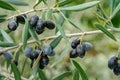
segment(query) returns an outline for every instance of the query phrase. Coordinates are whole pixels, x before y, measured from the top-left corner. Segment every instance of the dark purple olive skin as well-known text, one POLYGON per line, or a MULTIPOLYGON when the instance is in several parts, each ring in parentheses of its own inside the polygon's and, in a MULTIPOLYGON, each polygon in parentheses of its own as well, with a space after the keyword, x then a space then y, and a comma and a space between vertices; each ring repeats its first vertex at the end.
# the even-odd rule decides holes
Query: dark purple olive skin
POLYGON ((70 56, 69 54, 70 58, 76 58, 78 55, 76 51, 76 49, 74 49, 70 51, 70 56))
POLYGON ((31 17, 29 22, 31 27, 34 28, 35 28, 37 23, 39 19, 40 18, 36 15, 35 15, 31 16, 31 17))
POLYGON ((76 50, 79 57, 83 58, 85 55, 85 51, 84 47, 80 44, 78 46, 77 44, 76 50))
POLYGON ((118 58, 115 56, 111 57, 108 61, 108 68, 112 69, 116 66, 118 65, 118 58))
POLYGON ((74 50, 76 48, 79 43, 80 45, 80 40, 76 38, 74 38, 71 43, 71 46, 74 50))
POLYGON ((55 26, 54 22, 53 22, 49 20, 43 22, 43 26, 44 26, 49 29, 50 29, 50 30, 55 28, 55 26))
POLYGON ((8 27, 9 30, 14 31, 17 29, 18 25, 19 24, 15 21, 17 20, 10 20, 10 22, 9 22, 7 27, 8 27))

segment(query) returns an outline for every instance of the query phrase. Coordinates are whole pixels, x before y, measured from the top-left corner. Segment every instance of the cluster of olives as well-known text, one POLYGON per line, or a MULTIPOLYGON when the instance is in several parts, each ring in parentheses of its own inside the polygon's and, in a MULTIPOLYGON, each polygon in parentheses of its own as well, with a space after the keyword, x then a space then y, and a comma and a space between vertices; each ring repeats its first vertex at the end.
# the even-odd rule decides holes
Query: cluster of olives
POLYGON ((8 27, 9 30, 14 31, 16 30, 19 25, 19 23, 25 23, 25 18, 28 17, 24 14, 22 15, 16 16, 15 18, 10 20, 7 27, 8 27))
MULTIPOLYGON (((42 19, 38 19, 40 18, 36 15, 35 15, 31 16, 31 17, 29 21, 30 28, 34 29, 38 35, 39 34, 40 34, 44 32, 45 27, 51 30, 55 28, 55 24, 51 21, 49 20, 43 21, 42 19)), ((17 28, 20 22, 21 23, 25 23, 25 18, 26 18, 28 17, 24 14, 22 15, 16 16, 16 18, 10 20, 10 22, 8 24, 8 29, 12 31, 15 31, 17 28)))
POLYGON ((112 56, 108 61, 108 68, 114 71, 112 72, 116 75, 120 75, 120 64, 118 62, 119 58, 115 56, 112 56))
POLYGON ((39 61, 39 68, 42 69, 46 66, 48 65, 49 61, 48 55, 49 56, 54 56, 55 54, 55 52, 50 45, 51 44, 46 44, 41 48, 36 48, 34 51, 33 48, 30 46, 26 47, 25 52, 24 52, 26 57, 30 58, 31 60, 31 67, 32 67, 34 62, 37 58, 39 55, 40 53, 41 57, 39 61))
POLYGON ((31 16, 31 17, 29 22, 31 27, 32 28, 37 32, 35 33, 40 34, 44 32, 45 27, 49 29, 50 29, 50 30, 55 28, 55 24, 51 21, 50 20, 44 21, 42 19, 38 19, 40 18, 36 15, 35 15, 31 16))
POLYGON ((80 40, 78 38, 74 38, 72 41, 71 46, 73 48, 70 52, 70 58, 75 58, 79 56, 81 58, 83 58, 85 55, 86 51, 87 51, 91 50, 93 46, 92 45, 92 44, 88 42, 84 42, 80 43, 80 40))

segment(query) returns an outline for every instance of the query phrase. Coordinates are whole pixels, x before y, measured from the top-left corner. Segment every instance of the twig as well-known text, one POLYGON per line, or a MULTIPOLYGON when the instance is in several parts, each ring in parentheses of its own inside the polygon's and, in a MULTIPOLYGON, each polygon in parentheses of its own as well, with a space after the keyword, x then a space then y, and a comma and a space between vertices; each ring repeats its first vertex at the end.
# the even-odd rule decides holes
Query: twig
MULTIPOLYGON (((20 43, 16 46, 5 48, 1 50, 0 49, 0 54, 1 54, 6 51, 7 51, 18 48, 18 47, 23 45, 23 43, 20 43)), ((100 30, 94 30, 96 31, 92 31, 84 32, 84 35, 88 35, 97 34, 102 34, 104 33, 100 30)), ((71 34, 66 34, 66 37, 70 38, 73 37, 78 36, 82 36, 83 33, 75 33, 71 34)), ((48 40, 54 39, 59 36, 51 36, 49 37, 41 38, 40 41, 43 41, 47 39, 48 40)), ((26 43, 29 44, 36 43, 36 41, 35 40, 31 40, 26 43)), ((108 31, 113 31, 115 30, 108 29, 108 31)))

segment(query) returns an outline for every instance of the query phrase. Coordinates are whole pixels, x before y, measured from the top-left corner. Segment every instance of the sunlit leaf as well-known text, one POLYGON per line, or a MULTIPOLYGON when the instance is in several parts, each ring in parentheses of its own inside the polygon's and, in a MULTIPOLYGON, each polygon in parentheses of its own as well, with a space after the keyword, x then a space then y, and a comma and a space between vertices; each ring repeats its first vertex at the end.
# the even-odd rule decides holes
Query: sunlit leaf
POLYGON ((65 72, 56 77, 51 80, 63 80, 63 78, 68 76, 72 73, 70 72, 65 72))
POLYGON ((21 80, 20 72, 19 71, 17 67, 14 63, 11 63, 11 67, 12 71, 14 74, 14 76, 15 80, 21 80))
POLYGON ((93 2, 89 2, 78 5, 66 7, 60 7, 59 10, 66 10, 79 11, 87 9, 94 6, 100 2, 101 1, 91 1, 93 2))
POLYGON ((28 3, 26 3, 20 0, 3 0, 5 1, 15 5, 22 6, 28 6, 28 3))
POLYGON ((81 76, 82 80, 88 80, 87 74, 85 72, 82 68, 79 63, 78 63, 74 60, 72 60, 72 62, 76 68, 79 72, 81 76))
POLYGON ((32 7, 34 8, 40 4, 42 0, 36 0, 35 5, 32 7))
POLYGON ((16 11, 16 9, 10 4, 2 0, 0 0, 0 7, 8 10, 16 11))
POLYGON ((113 34, 112 34, 104 27, 100 24, 95 24, 97 28, 104 32, 107 36, 116 41, 116 39, 113 34))
POLYGON ((58 45, 62 38, 62 36, 60 35, 55 39, 50 43, 50 44, 52 48, 53 49, 58 45))
POLYGON ((50 9, 47 11, 47 19, 52 19, 52 15, 53 11, 54 10, 50 9))
POLYGON ((29 23, 27 19, 25 19, 25 24, 23 30, 22 37, 23 47, 25 48, 27 44, 28 35, 29 29, 29 23))
POLYGON ((10 47, 18 45, 16 43, 12 43, 4 42, 0 42, 0 47, 10 47))
POLYGON ((9 43, 13 43, 13 41, 11 37, 10 37, 8 33, 7 33, 3 30, 1 30, 1 32, 3 36, 9 43))
POLYGON ((68 40, 62 27, 60 26, 55 17, 54 17, 56 25, 56 26, 65 40, 68 40))

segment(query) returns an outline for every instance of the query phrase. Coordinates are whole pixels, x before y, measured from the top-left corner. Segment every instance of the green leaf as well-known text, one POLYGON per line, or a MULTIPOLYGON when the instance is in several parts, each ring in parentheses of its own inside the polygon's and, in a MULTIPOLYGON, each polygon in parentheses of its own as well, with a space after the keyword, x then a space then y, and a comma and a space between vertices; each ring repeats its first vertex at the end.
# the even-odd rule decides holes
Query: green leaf
POLYGON ((0 18, 0 23, 5 21, 7 19, 3 18, 0 18))
POLYGON ((30 35, 34 38, 32 39, 36 40, 40 45, 41 43, 37 35, 36 35, 34 30, 30 28, 29 27, 29 31, 30 35))
POLYGON ((54 17, 56 25, 56 26, 60 32, 64 39, 68 41, 68 40, 62 27, 60 26, 55 17, 54 17))
POLYGON ((72 0, 63 0, 65 1, 61 1, 56 4, 60 7, 61 6, 63 6, 72 2, 74 1, 72 0))
POLYGON ((110 11, 110 16, 112 13, 114 8, 115 0, 109 0, 110 4, 109 3, 110 11))
POLYGON ((76 68, 79 72, 81 76, 82 80, 88 80, 87 74, 85 72, 79 64, 80 63, 78 63, 74 60, 72 60, 72 62, 76 68))
POLYGON ((63 59, 67 54, 70 48, 69 42, 68 44, 67 42, 66 46, 61 54, 55 61, 51 66, 52 67, 53 67, 59 63, 59 62, 63 60, 63 59))
POLYGON ((95 26, 107 35, 107 36, 116 41, 116 39, 113 34, 112 34, 104 27, 100 24, 95 24, 95 26))
POLYGON ((3 36, 9 43, 13 43, 13 41, 11 37, 10 37, 8 33, 7 33, 3 30, 1 30, 1 32, 3 36))
POLYGON ((62 36, 60 35, 55 39, 50 43, 50 44, 52 48, 53 49, 58 45, 62 38, 62 36))
POLYGON ((25 48, 27 44, 28 35, 29 29, 29 23, 27 19, 25 19, 25 24, 23 30, 22 36, 23 48, 25 48))
POLYGON ((68 22, 72 24, 70 25, 72 25, 77 29, 81 30, 72 20, 68 19, 68 22))
POLYGON ((34 8, 40 4, 42 0, 36 0, 35 5, 32 7, 34 8))
POLYGON ((51 80, 63 80, 63 78, 68 76, 72 73, 70 72, 65 72, 61 74, 53 79, 51 80))
POLYGON ((93 2, 89 2, 82 4, 74 6, 66 7, 60 7, 59 10, 66 10, 79 11, 87 9, 94 6, 100 2, 101 1, 91 1, 93 2))
POLYGON ((0 7, 8 10, 16 11, 16 9, 10 4, 2 0, 0 0, 0 7))
POLYGON ((79 80, 79 71, 75 69, 74 73, 73 74, 73 80, 79 80))
POLYGON ((19 0, 3 0, 5 1, 12 4, 20 6, 28 6, 28 4, 19 0))
POLYGON ((14 74, 14 76, 15 80, 21 80, 20 72, 19 71, 17 67, 14 63, 11 63, 11 67, 12 71, 14 74))
POLYGON ((0 47, 9 47, 16 46, 18 44, 12 43, 4 42, 0 42, 0 47))
POLYGON ((44 73, 40 68, 38 71, 40 79, 43 80, 47 80, 47 79, 44 73))
POLYGON ((114 10, 110 17, 111 19, 119 12, 120 8, 120 2, 114 10))
POLYGON ((52 17, 53 9, 49 9, 47 12, 47 19, 52 19, 52 17))

